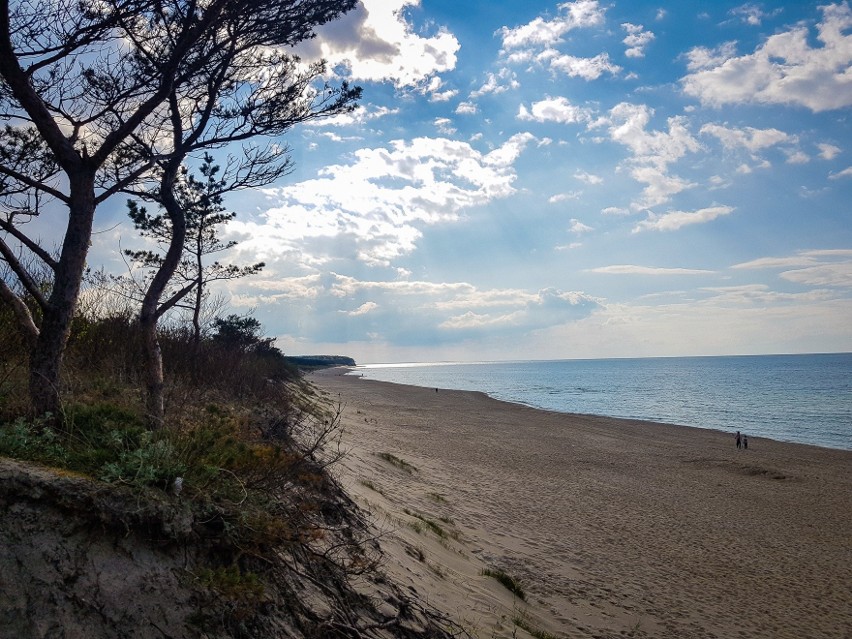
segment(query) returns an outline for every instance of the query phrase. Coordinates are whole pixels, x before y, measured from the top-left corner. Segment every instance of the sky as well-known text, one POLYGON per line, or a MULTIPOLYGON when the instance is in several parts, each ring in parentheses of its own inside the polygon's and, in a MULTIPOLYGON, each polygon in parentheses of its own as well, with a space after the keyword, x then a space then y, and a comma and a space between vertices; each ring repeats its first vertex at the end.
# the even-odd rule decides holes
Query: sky
MULTIPOLYGON (((229 312, 253 313, 286 354, 346 354, 361 363, 631 357, 852 351, 852 9, 847 2, 605 1, 364 0, 356 9, 300 47, 302 58, 325 57, 335 75, 364 88, 356 112, 294 129, 286 137, 296 169, 273 185, 232 196, 226 204, 239 215, 226 234, 240 243, 231 255, 236 263, 266 262, 262 274, 228 283, 229 312)), ((131 244, 133 226, 103 216, 92 253, 112 265, 118 243, 131 244)))

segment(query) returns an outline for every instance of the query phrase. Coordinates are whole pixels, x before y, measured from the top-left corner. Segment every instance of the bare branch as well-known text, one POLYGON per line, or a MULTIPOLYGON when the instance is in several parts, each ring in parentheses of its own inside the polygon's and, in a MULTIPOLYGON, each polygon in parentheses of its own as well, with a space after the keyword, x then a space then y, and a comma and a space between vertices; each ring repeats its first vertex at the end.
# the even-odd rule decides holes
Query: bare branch
POLYGON ((11 235, 25 246, 43 261, 51 270, 55 270, 58 264, 52 255, 45 250, 37 243, 30 238, 14 225, 13 221, 0 219, 0 228, 11 235))
POLYGON ((0 277, 0 298, 11 308, 21 330, 28 342, 32 343, 39 337, 39 330, 34 321, 31 312, 22 299, 11 290, 4 280, 0 277))
POLYGON ((47 308, 48 304, 41 290, 28 271, 4 240, 0 237, 0 255, 24 287, 27 292, 37 303, 43 309, 47 308))

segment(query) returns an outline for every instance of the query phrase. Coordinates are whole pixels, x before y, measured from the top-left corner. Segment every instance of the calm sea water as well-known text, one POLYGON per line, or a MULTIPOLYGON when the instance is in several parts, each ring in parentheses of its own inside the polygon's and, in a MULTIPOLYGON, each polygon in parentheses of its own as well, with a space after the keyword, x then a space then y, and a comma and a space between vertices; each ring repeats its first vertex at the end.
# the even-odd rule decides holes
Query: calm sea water
POLYGON ((852 450, 852 353, 835 354, 665 358, 540 361, 488 363, 360 365, 356 372, 365 378, 428 387, 483 391, 494 398, 556 411, 632 418, 733 432, 737 430, 777 440, 852 450))

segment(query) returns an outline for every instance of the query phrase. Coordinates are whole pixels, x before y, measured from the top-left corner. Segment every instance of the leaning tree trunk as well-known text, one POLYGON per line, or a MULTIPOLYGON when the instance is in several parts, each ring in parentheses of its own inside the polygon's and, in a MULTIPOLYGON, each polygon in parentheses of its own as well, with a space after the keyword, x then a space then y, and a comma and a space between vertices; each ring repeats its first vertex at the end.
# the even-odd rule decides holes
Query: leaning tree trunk
POLYGON ((145 400, 146 416, 149 427, 153 430, 161 428, 164 422, 165 410, 165 392, 162 355, 157 335, 157 322, 156 307, 158 299, 154 299, 152 304, 143 304, 143 308, 140 314, 140 331, 142 335, 142 344, 145 390, 145 400))
POLYGON ((38 416, 50 413, 57 421, 62 413, 61 397, 61 382, 62 360, 78 299, 89 246, 95 209, 94 171, 85 170, 70 175, 70 194, 69 221, 59 259, 55 266, 51 293, 44 308, 39 334, 30 351, 29 392, 33 413, 38 416))
POLYGON ((160 306, 160 300, 179 263, 183 252, 186 230, 185 214, 174 196, 174 185, 182 159, 177 157, 169 161, 161 178, 160 199, 172 224, 172 234, 168 251, 150 284, 143 300, 140 315, 140 330, 142 334, 143 360, 146 394, 146 409, 148 425, 153 431, 163 427, 165 415, 165 389, 162 353, 157 336, 157 323, 160 316, 166 309, 160 306))

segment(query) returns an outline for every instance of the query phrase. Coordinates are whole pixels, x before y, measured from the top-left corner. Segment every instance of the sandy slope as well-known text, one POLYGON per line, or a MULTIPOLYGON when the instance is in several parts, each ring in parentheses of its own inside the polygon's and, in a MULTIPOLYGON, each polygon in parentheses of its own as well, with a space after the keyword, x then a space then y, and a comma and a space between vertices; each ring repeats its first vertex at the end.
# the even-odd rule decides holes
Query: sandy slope
POLYGON ((476 393, 416 388, 317 373, 309 379, 344 407, 346 457, 339 470, 343 484, 374 517, 389 555, 386 569, 479 638, 529 636, 513 621, 558 637, 785 638, 852 638, 852 453, 751 438, 749 451, 737 451, 730 435, 713 431, 604 418, 556 414, 493 400, 476 393), (480 575, 483 567, 501 568, 524 583, 528 602, 518 600, 494 579, 480 575), (414 467, 406 469, 379 457, 386 452, 414 467))

